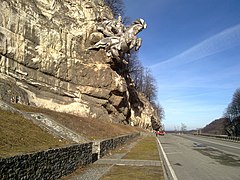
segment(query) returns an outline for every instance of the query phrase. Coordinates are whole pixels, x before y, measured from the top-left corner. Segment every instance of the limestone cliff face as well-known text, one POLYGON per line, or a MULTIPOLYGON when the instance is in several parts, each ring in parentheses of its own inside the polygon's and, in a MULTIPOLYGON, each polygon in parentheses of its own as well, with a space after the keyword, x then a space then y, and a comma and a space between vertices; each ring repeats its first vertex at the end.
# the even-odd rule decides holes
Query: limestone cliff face
MULTIPOLYGON (((4 83, 13 84, 16 92, 11 94, 11 101, 15 101, 27 104, 28 103, 40 107, 48 108, 53 110, 75 114, 82 116, 106 119, 110 121, 130 123, 132 118, 134 125, 139 119, 144 119, 145 125, 146 117, 141 115, 145 107, 139 98, 133 87, 130 87, 131 82, 128 76, 121 72, 121 66, 116 66, 106 54, 105 50, 91 51, 85 50, 102 37, 96 32, 96 24, 100 21, 102 17, 113 17, 108 7, 104 5, 102 0, 29 0, 0 0, 0 80, 0 87, 5 87, 5 91, 8 92, 4 83), (138 113, 134 113, 137 109, 138 113)), ((2 93, 0 98, 4 96, 2 93)))
POLYGON ((152 129, 158 130, 160 126, 159 121, 160 123, 160 119, 159 117, 156 113, 156 111, 151 104, 145 97, 143 94, 139 93, 138 92, 138 96, 140 100, 143 104, 140 109, 132 109, 131 118, 131 125, 136 126, 137 126, 141 127, 145 129, 149 129, 154 128, 152 129))

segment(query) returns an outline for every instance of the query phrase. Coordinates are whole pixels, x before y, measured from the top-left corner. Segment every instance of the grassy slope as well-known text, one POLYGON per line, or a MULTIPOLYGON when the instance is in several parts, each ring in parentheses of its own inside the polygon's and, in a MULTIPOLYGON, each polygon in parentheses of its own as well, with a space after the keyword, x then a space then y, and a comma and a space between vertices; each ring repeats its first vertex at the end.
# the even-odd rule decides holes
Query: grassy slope
MULTIPOLYGON (((46 131, 42 129, 29 120, 24 119, 21 115, 7 111, 0 110, 0 157, 4 157, 24 153, 32 152, 65 145, 72 143, 65 140, 57 138, 50 134, 46 131)), ((97 119, 85 118, 80 117, 64 113, 55 112, 50 110, 16 104, 15 103, 15 108, 25 112, 33 112, 42 113, 46 115, 83 136, 91 140, 108 138, 131 133, 135 132, 144 131, 143 129, 120 124, 116 124, 97 119)))
POLYGON ((39 127, 29 120, 24 119, 21 115, 8 111, 0 110, 0 157, 3 157, 10 156, 22 153, 37 151, 60 146, 67 144, 68 143, 64 140, 57 138, 43 130, 39 127))
POLYGON ((87 118, 80 117, 73 115, 70 114, 57 112, 46 109, 37 108, 28 106, 25 106, 17 104, 18 105, 14 106, 20 110, 27 112, 35 112, 42 113, 49 116, 50 117, 61 124, 62 124, 70 129, 71 129, 77 133, 91 140, 99 139, 103 139, 107 138, 114 137, 121 135, 128 134, 135 132, 144 131, 143 129, 129 126, 116 123, 111 123, 104 120, 99 119, 87 118))

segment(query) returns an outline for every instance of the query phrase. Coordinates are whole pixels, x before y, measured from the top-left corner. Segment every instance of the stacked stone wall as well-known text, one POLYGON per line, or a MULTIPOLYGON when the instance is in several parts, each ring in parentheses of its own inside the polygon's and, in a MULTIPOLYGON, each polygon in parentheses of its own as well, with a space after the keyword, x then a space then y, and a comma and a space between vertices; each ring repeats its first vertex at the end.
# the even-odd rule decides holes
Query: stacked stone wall
POLYGON ((108 153, 108 151, 113 149, 140 135, 139 133, 134 133, 136 134, 132 134, 104 140, 98 142, 93 144, 98 144, 99 148, 94 147, 92 142, 87 143, 83 144, 78 144, 66 147, 60 148, 51 149, 44 151, 26 154, 5 158, 0 158, 0 180, 15 179, 57 179, 74 171, 77 167, 84 166, 91 163, 95 161, 100 157, 102 157, 108 153))
POLYGON ((116 148, 117 147, 124 144, 125 143, 130 139, 132 139, 140 135, 139 133, 134 133, 136 134, 124 135, 126 136, 121 136, 111 139, 107 139, 100 142, 100 157, 101 157, 105 156, 108 152, 109 151, 116 148))

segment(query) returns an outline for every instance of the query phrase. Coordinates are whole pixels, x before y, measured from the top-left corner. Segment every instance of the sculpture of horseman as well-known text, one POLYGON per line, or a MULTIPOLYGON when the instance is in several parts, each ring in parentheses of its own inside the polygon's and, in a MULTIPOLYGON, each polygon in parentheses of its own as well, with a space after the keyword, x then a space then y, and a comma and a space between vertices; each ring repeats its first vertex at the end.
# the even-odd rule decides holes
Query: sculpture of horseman
POLYGON ((119 61, 123 60, 123 63, 127 64, 127 62, 124 58, 125 54, 129 55, 131 49, 135 48, 136 52, 140 47, 142 42, 142 39, 137 37, 137 34, 147 27, 146 22, 142 19, 138 19, 131 24, 130 26, 126 27, 123 25, 121 16, 119 16, 118 20, 106 20, 101 23, 98 27, 98 31, 102 32, 104 36, 105 37, 87 50, 103 48, 106 50, 107 56, 114 58, 119 61))

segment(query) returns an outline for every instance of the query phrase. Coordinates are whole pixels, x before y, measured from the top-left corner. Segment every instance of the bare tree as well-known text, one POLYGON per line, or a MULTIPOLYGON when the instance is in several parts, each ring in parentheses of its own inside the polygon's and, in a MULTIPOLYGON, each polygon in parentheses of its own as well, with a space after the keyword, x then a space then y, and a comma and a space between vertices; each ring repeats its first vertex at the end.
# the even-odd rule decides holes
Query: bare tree
POLYGON ((137 52, 133 50, 132 49, 131 54, 128 61, 128 70, 130 74, 132 79, 133 79, 135 86, 135 88, 138 90, 136 91, 142 92, 143 90, 144 71, 144 68, 138 58, 137 52))
POLYGON ((240 116, 240 88, 236 90, 233 96, 232 102, 232 106, 234 110, 235 115, 236 117, 240 116))
POLYGON ((155 100, 157 95, 157 91, 156 82, 151 73, 150 69, 145 69, 145 74, 143 84, 143 92, 147 99, 152 103, 154 103, 155 100))
MULTIPOLYGON (((135 50, 131 50, 130 55, 130 56, 125 57, 128 62, 127 69, 126 71, 130 74, 131 78, 134 82, 136 90, 143 93, 145 96, 153 106, 155 109, 161 121, 164 117, 165 116, 164 111, 160 104, 156 104, 155 102, 157 94, 157 87, 156 82, 151 73, 149 69, 145 69, 141 63, 138 58, 137 52, 135 50)), ((114 16, 116 19, 120 14, 123 18, 123 23, 126 25, 130 24, 130 18, 126 16, 127 17, 124 16, 125 12, 125 8, 124 1, 122 0, 104 0, 105 4, 111 9, 114 16)))
POLYGON ((154 104, 155 111, 156 109, 157 114, 160 119, 161 122, 165 117, 165 112, 163 107, 158 103, 155 105, 154 104))
POLYGON ((229 104, 227 108, 225 114, 224 112, 224 117, 226 117, 230 119, 231 121, 236 118, 239 117, 240 117, 240 88, 238 88, 233 95, 231 103, 229 104))
POLYGON ((132 20, 131 19, 129 16, 124 16, 123 19, 123 24, 127 26, 129 26, 130 25, 132 20))
POLYGON ((125 7, 123 0, 104 0, 105 4, 111 8, 109 9, 111 9, 114 16, 115 17, 119 16, 117 15, 122 15, 122 16, 124 15, 125 7))
POLYGON ((187 126, 183 123, 181 123, 181 130, 183 134, 187 129, 187 126))

